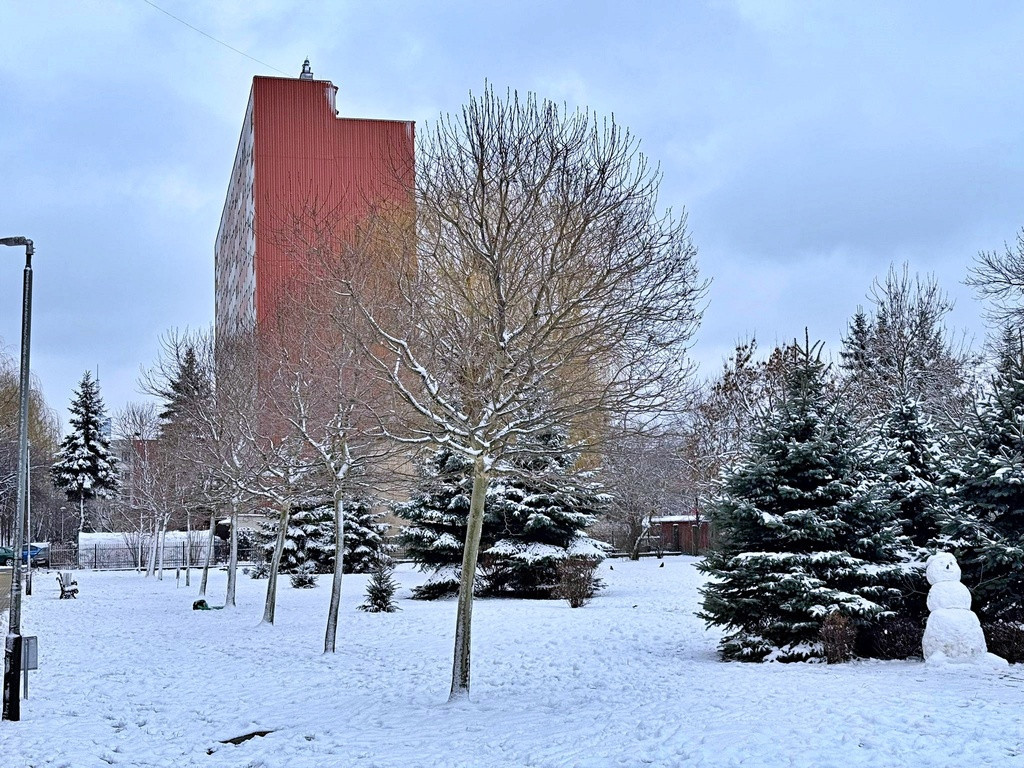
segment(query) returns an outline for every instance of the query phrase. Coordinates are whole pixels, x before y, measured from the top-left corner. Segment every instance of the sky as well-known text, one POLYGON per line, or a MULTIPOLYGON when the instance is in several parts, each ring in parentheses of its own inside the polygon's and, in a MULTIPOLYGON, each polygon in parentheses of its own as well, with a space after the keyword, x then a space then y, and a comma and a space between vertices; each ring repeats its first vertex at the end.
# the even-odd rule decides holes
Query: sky
MULTIPOLYGON (((253 74, 297 76, 307 56, 317 77, 338 85, 338 109, 343 116, 416 120, 420 134, 442 113, 453 112, 486 82, 613 116, 641 139, 643 151, 662 168, 660 206, 686 214, 703 276, 713 281, 693 353, 704 375, 714 375, 737 340, 756 335, 762 348, 808 333, 836 349, 850 317, 891 263, 934 276, 957 304, 949 323, 980 342, 985 333, 980 306, 962 282, 979 250, 1000 250, 1024 225, 1024 56, 1024 3, 844 2, 721 0, 674 2, 460 2, 223 0, 213 3, 172 0, 144 0, 9 0, 0 3, 0 236, 25 235, 36 243, 31 367, 50 405, 66 420, 68 403, 84 371, 98 369, 103 397, 112 411, 138 398, 138 374, 156 358, 161 335, 171 328, 206 329, 213 320, 213 245, 253 74)), ((23 250, 3 247, 0 251, 0 350, 18 356, 23 250)))

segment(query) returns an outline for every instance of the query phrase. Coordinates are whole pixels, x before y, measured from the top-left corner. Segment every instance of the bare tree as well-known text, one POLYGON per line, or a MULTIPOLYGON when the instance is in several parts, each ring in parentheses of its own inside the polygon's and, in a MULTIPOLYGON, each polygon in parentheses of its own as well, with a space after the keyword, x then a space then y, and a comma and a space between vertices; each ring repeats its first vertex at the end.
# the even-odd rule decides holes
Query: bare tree
POLYGON ((156 408, 152 403, 130 403, 115 414, 115 434, 121 447, 122 481, 115 505, 124 520, 134 522, 138 518, 140 566, 143 559, 141 551, 142 541, 148 541, 149 547, 146 570, 146 576, 156 575, 163 580, 163 557, 167 530, 176 512, 182 508, 186 492, 187 472, 166 444, 161 444, 159 437, 159 421, 156 408))
POLYGON ((721 372, 696 389, 685 412, 673 425, 673 431, 677 434, 676 449, 682 485, 688 495, 699 500, 706 499, 711 495, 722 469, 740 455, 756 425, 780 398, 785 364, 783 349, 774 347, 766 357, 759 356, 757 340, 752 338, 737 343, 733 353, 723 364, 721 372))
POLYGON ((1004 251, 982 251, 977 256, 966 283, 974 288, 981 297, 992 302, 988 315, 1001 326, 1010 323, 1020 326, 1024 316, 1024 227, 1017 234, 1015 244, 1004 243, 1004 251))
POLYGON ((371 335, 363 348, 412 415, 393 417, 387 429, 400 440, 447 446, 473 462, 473 486, 461 576, 450 699, 469 693, 472 601, 486 489, 491 478, 510 469, 512 457, 538 443, 528 438, 557 426, 569 428, 576 450, 594 447, 606 434, 605 426, 614 416, 639 429, 679 405, 689 371, 684 351, 699 321, 703 285, 697 277, 696 250, 686 233, 685 220, 657 210, 659 174, 639 151, 637 140, 612 120, 600 121, 588 112, 563 113, 554 103, 509 94, 504 100, 490 90, 470 100, 459 115, 442 117, 418 149, 415 226, 376 232, 376 242, 398 254, 399 261, 384 277, 393 277, 399 311, 383 314, 361 304, 371 335))
POLYGON ((170 331, 161 341, 161 350, 156 364, 143 375, 143 389, 151 394, 166 398, 185 366, 186 357, 194 357, 198 375, 204 381, 203 396, 179 403, 191 427, 192 440, 173 440, 171 448, 200 475, 198 487, 210 506, 209 537, 206 562, 203 569, 200 592, 205 595, 212 555, 217 506, 228 505, 231 511, 231 541, 225 606, 234 606, 237 574, 237 530, 239 505, 248 500, 245 493, 246 482, 257 469, 258 463, 243 435, 244 424, 252 420, 251 411, 259 406, 254 402, 256 373, 251 368, 250 350, 240 344, 219 351, 211 334, 170 331))
POLYGON ((972 391, 973 358, 963 343, 954 342, 944 322, 953 305, 933 276, 911 275, 906 264, 900 269, 890 268, 884 280, 874 280, 869 296, 874 308, 868 316, 860 312, 854 319, 844 345, 843 353, 847 392, 865 418, 887 412, 894 403, 907 396, 919 399, 929 414, 946 416, 954 422, 969 402, 972 391))
MULTIPOLYGON (((47 405, 37 382, 33 377, 29 394, 29 433, 32 490, 31 495, 33 515, 32 522, 36 537, 30 531, 28 540, 38 540, 38 534, 45 534, 46 538, 52 538, 55 531, 51 529, 48 512, 55 512, 60 505, 49 477, 49 468, 60 442, 60 432, 55 412, 47 405)), ((19 391, 18 370, 13 360, 5 354, 0 339, 0 542, 9 543, 12 539, 17 478, 19 391)))
POLYGON ((612 500, 610 511, 604 516, 599 524, 602 528, 613 527, 621 541, 620 548, 633 560, 638 560, 643 542, 650 538, 652 519, 684 508, 690 500, 680 450, 679 437, 670 431, 652 435, 627 435, 615 443, 614 450, 607 454, 602 464, 602 479, 612 500))
MULTIPOLYGON (((385 470, 394 471, 397 444, 385 437, 377 418, 388 409, 383 400, 388 393, 356 339, 367 334, 360 330, 364 320, 352 301, 339 286, 351 286, 361 267, 354 262, 352 251, 343 259, 319 226, 310 228, 316 240, 303 246, 303 251, 315 251, 308 263, 316 268, 314 277, 299 294, 301 301, 283 306, 275 318, 276 328, 264 328, 269 358, 278 362, 271 380, 271 401, 283 426, 290 430, 298 457, 292 463, 301 466, 306 494, 328 493, 334 506, 335 559, 324 644, 325 653, 335 651, 344 566, 345 497, 371 494, 380 486, 385 470), (318 261, 317 254, 330 254, 328 261, 318 261)), ((371 296, 364 297, 364 305, 371 306, 371 296)))

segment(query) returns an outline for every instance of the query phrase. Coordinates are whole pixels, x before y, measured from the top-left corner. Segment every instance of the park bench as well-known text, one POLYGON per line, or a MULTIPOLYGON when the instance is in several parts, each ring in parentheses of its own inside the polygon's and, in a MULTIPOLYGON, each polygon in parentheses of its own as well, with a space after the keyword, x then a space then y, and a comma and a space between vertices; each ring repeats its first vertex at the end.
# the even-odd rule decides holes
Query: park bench
POLYGON ((76 581, 70 572, 57 573, 56 579, 60 588, 60 599, 76 599, 79 590, 76 581))

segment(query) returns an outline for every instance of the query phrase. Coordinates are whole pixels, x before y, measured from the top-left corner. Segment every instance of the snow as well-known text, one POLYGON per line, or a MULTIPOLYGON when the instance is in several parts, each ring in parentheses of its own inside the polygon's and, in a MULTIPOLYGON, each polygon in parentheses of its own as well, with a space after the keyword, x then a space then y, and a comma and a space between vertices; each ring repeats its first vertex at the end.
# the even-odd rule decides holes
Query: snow
MULTIPOLYGON (((565 602, 494 599, 474 603, 472 700, 447 705, 456 602, 405 599, 425 577, 407 566, 398 569, 400 613, 369 614, 358 611, 368 576, 346 576, 336 655, 321 654, 329 585, 303 591, 281 584, 275 626, 259 625, 266 582, 240 577, 236 610, 191 611, 196 592, 135 573, 79 571, 79 599, 58 601, 56 580, 38 574, 33 596, 25 599, 24 632, 40 636, 40 671, 33 672, 20 723, 0 722, 0 762, 3 766, 306 768, 335 765, 368 768, 465 768, 485 766, 609 768, 643 766, 845 766, 1024 766, 1024 674, 1019 669, 872 661, 839 665, 721 663, 714 652, 719 636, 694 616, 701 582, 693 557, 675 558, 605 562, 598 573, 607 586, 587 607, 572 610, 565 602), (258 730, 272 732, 235 745, 219 742, 258 730)), ((225 573, 212 575, 210 604, 223 602, 225 573)))
POLYGON ((942 609, 957 609, 970 611, 972 599, 969 589, 959 581, 942 581, 934 584, 930 589, 927 596, 927 606, 930 611, 934 611, 942 609))
POLYGON ((926 576, 929 584, 933 585, 944 582, 959 582, 961 578, 961 570, 954 556, 946 552, 939 552, 929 558, 926 568, 926 576))

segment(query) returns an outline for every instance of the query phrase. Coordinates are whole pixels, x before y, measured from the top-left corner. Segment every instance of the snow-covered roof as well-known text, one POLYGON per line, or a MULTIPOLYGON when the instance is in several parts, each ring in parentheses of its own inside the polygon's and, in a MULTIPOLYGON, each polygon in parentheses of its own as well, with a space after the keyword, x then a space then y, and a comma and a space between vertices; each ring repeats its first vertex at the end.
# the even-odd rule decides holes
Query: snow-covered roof
POLYGON ((703 521, 707 518, 699 518, 698 515, 691 513, 692 514, 673 515, 654 517, 650 518, 652 523, 665 523, 694 522, 703 521))

